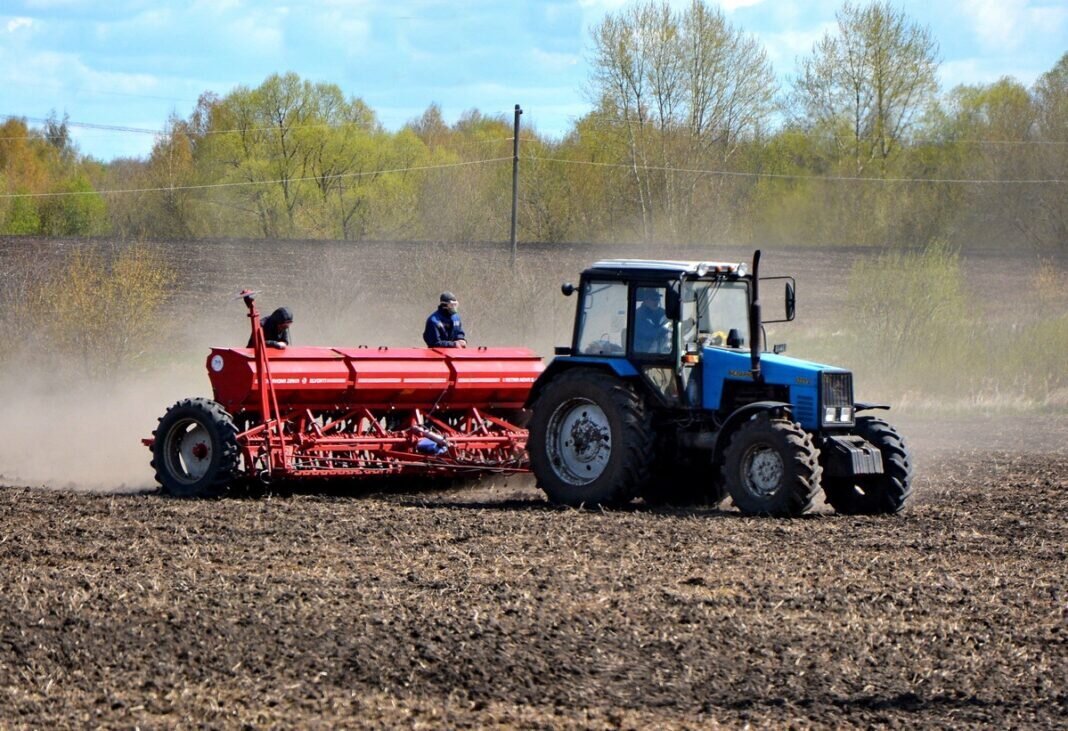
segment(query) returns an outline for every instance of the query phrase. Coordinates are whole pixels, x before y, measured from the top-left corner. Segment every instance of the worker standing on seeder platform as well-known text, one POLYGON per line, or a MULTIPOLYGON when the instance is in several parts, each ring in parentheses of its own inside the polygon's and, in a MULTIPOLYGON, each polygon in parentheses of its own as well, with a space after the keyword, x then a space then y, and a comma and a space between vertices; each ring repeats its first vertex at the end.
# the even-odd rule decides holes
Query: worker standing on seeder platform
POLYGON ((453 293, 446 291, 440 295, 438 308, 427 319, 423 335, 424 341, 428 347, 439 348, 467 348, 466 338, 458 311, 458 301, 453 293))

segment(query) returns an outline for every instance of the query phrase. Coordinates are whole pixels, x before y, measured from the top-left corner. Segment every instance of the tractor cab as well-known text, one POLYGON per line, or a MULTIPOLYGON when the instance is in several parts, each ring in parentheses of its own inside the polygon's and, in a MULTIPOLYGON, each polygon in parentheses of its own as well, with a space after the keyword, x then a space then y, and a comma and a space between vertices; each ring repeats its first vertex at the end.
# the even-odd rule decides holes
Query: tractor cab
MULTIPOLYGON (((564 294, 579 293, 572 345, 564 353, 580 358, 619 358, 618 370, 634 370, 667 407, 706 408, 701 389, 700 365, 704 348, 711 347, 748 353, 752 327, 753 286, 746 263, 610 259, 597 262, 582 273, 579 287, 564 285, 564 294)), ((793 319, 793 279, 787 278, 787 319, 793 319)))

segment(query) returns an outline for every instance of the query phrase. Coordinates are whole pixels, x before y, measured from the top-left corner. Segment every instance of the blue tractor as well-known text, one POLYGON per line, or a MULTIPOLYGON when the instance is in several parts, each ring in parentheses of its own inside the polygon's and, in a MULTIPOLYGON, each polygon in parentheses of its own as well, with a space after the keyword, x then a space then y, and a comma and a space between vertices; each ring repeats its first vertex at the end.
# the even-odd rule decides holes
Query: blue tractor
MULTIPOLYGON (((851 371, 782 355, 783 347, 765 353, 757 250, 750 268, 744 263, 612 259, 598 262, 582 273, 579 286, 563 285, 564 295, 578 294, 572 344, 556 349, 556 356, 532 388, 528 405, 532 410, 528 448, 535 477, 552 502, 569 505, 616 505, 640 496, 650 503, 718 504, 729 495, 738 509, 747 514, 794 516, 808 512, 821 488, 836 511, 849 514, 899 513, 911 495, 912 462, 902 436, 883 419, 857 413, 889 407, 854 401, 851 371)), ((785 316, 770 323, 793 320, 796 284, 791 277, 775 277, 785 282, 785 316)))

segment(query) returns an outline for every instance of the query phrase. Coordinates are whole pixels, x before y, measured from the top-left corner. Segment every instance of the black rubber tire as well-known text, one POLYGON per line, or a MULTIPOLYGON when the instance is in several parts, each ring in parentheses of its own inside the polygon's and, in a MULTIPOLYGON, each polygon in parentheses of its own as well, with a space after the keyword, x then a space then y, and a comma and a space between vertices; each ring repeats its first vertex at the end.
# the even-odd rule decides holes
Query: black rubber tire
POLYGON ((824 489, 827 502, 839 513, 853 515, 896 514, 904 508, 912 493, 912 465, 908 449, 902 436, 888 423, 880 418, 869 416, 859 416, 856 421, 855 432, 881 451, 884 474, 858 478, 845 477, 825 478, 824 489))
POLYGON ((649 481, 654 453, 654 435, 650 413, 642 399, 628 383, 612 375, 588 368, 575 368, 559 375, 546 385, 533 407, 528 445, 532 469, 539 485, 554 504, 592 506, 625 504, 639 494, 649 481), (564 427, 559 421, 569 413, 580 413, 583 402, 596 406, 603 415, 611 439, 602 472, 586 483, 575 475, 557 455, 563 435, 549 433, 564 427))
POLYGON ((752 515, 799 516, 810 510, 820 487, 822 471, 818 458, 819 454, 810 435, 796 423, 783 418, 771 418, 767 412, 758 414, 744 423, 734 432, 724 453, 723 476, 726 487, 735 505, 742 513, 752 515), (753 466, 750 461, 763 455, 766 465, 772 468, 771 476, 777 477, 761 492, 745 475, 753 466))
POLYGON ((237 429, 232 418, 220 404, 209 399, 195 398, 180 400, 170 407, 159 422, 154 434, 152 467, 164 494, 181 498, 214 498, 226 495, 238 474, 240 454, 237 442, 237 429), (201 430, 202 441, 193 447, 203 450, 205 464, 185 465, 179 453, 183 446, 183 438, 192 434, 194 430, 201 430))

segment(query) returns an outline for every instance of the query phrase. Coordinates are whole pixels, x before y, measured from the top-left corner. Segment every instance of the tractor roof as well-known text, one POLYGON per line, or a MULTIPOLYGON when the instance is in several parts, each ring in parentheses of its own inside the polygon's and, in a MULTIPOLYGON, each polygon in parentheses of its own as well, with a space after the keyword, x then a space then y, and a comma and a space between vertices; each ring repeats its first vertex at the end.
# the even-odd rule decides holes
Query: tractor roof
POLYGON ((594 263, 586 272, 602 271, 607 273, 644 272, 664 276, 679 276, 684 274, 699 277, 719 272, 744 276, 747 271, 746 263, 728 262, 637 259, 606 259, 594 263))

